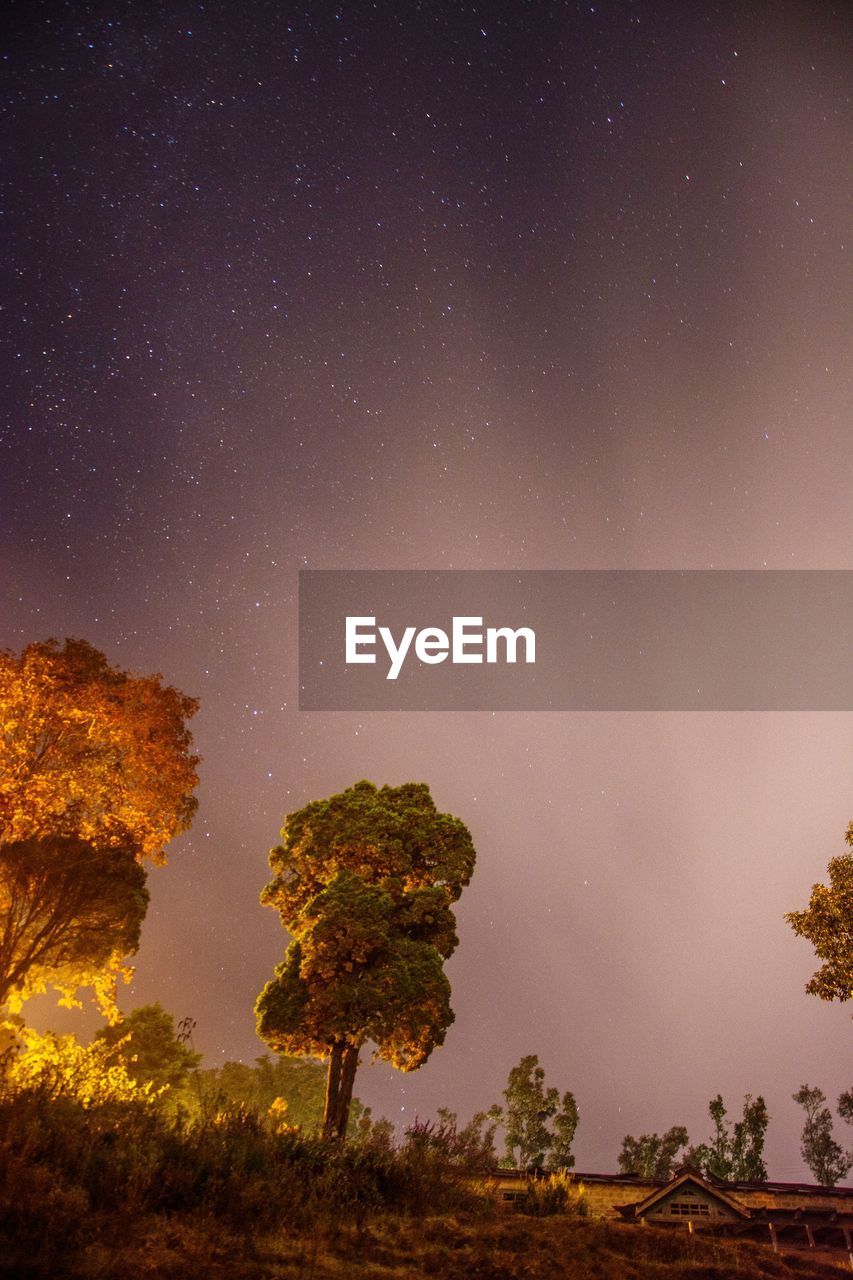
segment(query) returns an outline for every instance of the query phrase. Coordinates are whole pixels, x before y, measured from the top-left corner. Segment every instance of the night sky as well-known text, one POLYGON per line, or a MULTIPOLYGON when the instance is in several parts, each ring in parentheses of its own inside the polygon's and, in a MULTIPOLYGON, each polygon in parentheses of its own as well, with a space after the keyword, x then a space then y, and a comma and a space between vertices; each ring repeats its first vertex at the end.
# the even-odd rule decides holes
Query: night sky
MULTIPOLYGON (((494 1101, 522 1053, 538 1052, 550 1084, 574 1090, 582 1113, 575 1148, 580 1169, 612 1171, 622 1136, 686 1123, 695 1142, 708 1136, 707 1101, 720 1090, 733 1113, 747 1091, 768 1098, 770 1176, 800 1179, 800 1112, 789 1096, 806 1080, 835 1098, 851 1079, 849 1011, 804 994, 815 956, 782 917, 805 903, 853 816, 850 714, 300 713, 297 708, 296 593, 298 568, 853 568, 848 320, 850 30, 842 4, 517 3, 25 3, 4 4, 2 96, 2 426, 0 430, 0 646, 82 635, 126 668, 163 675, 203 703, 193 729, 203 760, 198 819, 150 879, 153 896, 127 1006, 153 1000, 197 1020, 196 1043, 211 1063, 260 1054, 251 1006, 287 943, 274 913, 257 904, 285 812, 367 776, 376 782, 429 781, 438 804, 470 825, 480 860, 458 909, 461 944, 449 967, 458 1021, 425 1068, 409 1076, 363 1067, 355 1092, 398 1123, 449 1105, 464 1117, 494 1101)), ((78 1021, 39 1010, 51 1026, 78 1021)))

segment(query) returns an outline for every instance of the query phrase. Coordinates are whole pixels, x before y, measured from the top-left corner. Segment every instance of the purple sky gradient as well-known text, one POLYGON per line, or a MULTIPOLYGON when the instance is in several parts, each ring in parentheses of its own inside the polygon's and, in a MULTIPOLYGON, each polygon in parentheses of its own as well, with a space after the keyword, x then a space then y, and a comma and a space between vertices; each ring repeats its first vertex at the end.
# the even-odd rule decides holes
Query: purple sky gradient
POLYGON ((840 6, 628 4, 285 6, 253 0, 245 5, 10 5, 0 129, 6 159, 0 460, 0 645, 79 634, 134 671, 157 670, 203 703, 194 730, 204 760, 197 822, 157 872, 129 1005, 153 1000, 198 1020, 197 1043, 210 1063, 259 1054, 251 1006, 286 945, 275 915, 256 902, 284 813, 360 779, 429 781, 438 804, 469 823, 480 859, 459 907, 460 945, 449 966, 457 1018, 444 1048, 413 1076, 363 1067, 355 1092, 395 1122, 450 1106, 465 1116, 495 1101, 521 1054, 538 1052, 549 1082, 578 1096, 578 1167, 612 1171, 622 1136, 686 1123, 695 1142, 708 1136, 707 1101, 719 1091, 734 1114, 748 1091, 768 1099, 770 1176, 803 1178, 793 1092, 806 1080, 834 1098, 852 1081, 850 1013, 804 994, 815 957, 784 923, 838 851, 853 811, 850 714, 358 714, 297 712, 295 603, 298 568, 850 568, 853 539, 848 317, 849 30, 840 6))

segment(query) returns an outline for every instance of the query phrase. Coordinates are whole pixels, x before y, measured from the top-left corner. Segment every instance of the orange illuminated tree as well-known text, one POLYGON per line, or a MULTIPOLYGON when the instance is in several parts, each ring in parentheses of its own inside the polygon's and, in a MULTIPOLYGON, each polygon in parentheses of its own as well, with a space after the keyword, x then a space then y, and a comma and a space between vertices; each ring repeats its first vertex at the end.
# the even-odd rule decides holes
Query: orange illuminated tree
POLYGON ((379 788, 364 780, 344 792, 288 815, 282 832, 283 843, 269 855, 275 877, 261 895, 262 902, 277 909, 291 940, 284 960, 262 992, 256 1006, 259 1034, 275 1051, 329 1059, 323 1129, 327 1137, 342 1138, 346 1132, 359 1052, 366 1041, 374 1043, 377 1055, 405 1072, 419 1067, 442 1041, 453 1019, 449 984, 442 965, 458 944, 452 907, 472 875, 476 855, 469 831, 457 817, 438 812, 425 783, 379 788))
MULTIPOLYGON (((814 884, 809 904, 805 910, 789 912, 785 917, 797 934, 809 940, 822 964, 806 985, 806 991, 824 1000, 845 1002, 853 999, 853 852, 832 858, 828 865, 829 884, 814 884)), ((853 848, 853 821, 846 832, 846 842, 853 848)))
POLYGON ((166 842, 189 827, 197 803, 192 792, 198 780, 187 721, 198 704, 155 676, 136 676, 110 665, 103 654, 83 640, 49 641, 30 644, 21 655, 0 651, 0 997, 12 1004, 48 984, 58 986, 69 1001, 79 986, 93 986, 106 1003, 121 958, 135 951, 147 900, 142 860, 164 863, 166 842))
POLYGON ((197 701, 162 683, 160 676, 136 676, 111 666, 101 652, 82 640, 66 640, 62 647, 51 640, 29 645, 20 656, 0 651, 0 848, 8 841, 59 834, 76 835, 98 846, 132 848, 138 857, 161 862, 166 843, 188 827, 198 804, 192 793, 198 781, 190 734, 185 722, 197 709, 197 701))

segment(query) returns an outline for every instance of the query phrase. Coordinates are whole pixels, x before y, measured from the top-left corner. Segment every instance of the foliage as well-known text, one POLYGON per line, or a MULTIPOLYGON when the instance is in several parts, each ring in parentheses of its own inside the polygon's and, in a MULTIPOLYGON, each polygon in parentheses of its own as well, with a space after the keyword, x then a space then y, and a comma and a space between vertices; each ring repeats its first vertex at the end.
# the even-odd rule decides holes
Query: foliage
POLYGON ((505 1128, 505 1143, 508 1164, 522 1168, 543 1167, 547 1153, 550 1168, 573 1168, 575 1161, 570 1149, 579 1119, 577 1104, 571 1092, 566 1092, 561 1099, 557 1088, 544 1086, 545 1070, 538 1066, 538 1055, 525 1055, 510 1072, 504 1095, 506 1105, 502 1115, 505 1128))
POLYGON ((534 1177, 528 1180, 523 1198, 515 1206, 518 1212, 533 1217, 547 1217, 558 1214, 586 1216, 588 1212, 587 1194, 583 1184, 577 1182, 566 1169, 556 1170, 546 1177, 534 1177))
POLYGON ((41 1034, 27 1026, 16 1026, 17 1051, 12 1051, 5 1065, 2 1091, 9 1096, 36 1090, 49 1097, 70 1099, 87 1109, 115 1102, 147 1102, 155 1096, 151 1085, 142 1085, 131 1076, 121 1056, 122 1042, 111 1044, 97 1040, 88 1046, 81 1045, 74 1035, 41 1034))
POLYGON ((849 1123, 853 1123, 853 1089, 849 1089, 840 1095, 837 1104, 838 1113, 843 1119, 849 1123))
MULTIPOLYGON (((834 858, 828 863, 829 885, 815 884, 812 889, 809 905, 804 911, 786 913, 786 917, 796 934, 811 941, 818 958, 824 962, 806 985, 806 991, 824 1000, 848 1001, 853 995, 853 854, 847 853, 834 858)), ((853 846, 853 822, 846 832, 846 842, 853 846)))
POLYGON ((553 1117, 552 1126, 552 1143, 548 1157, 548 1166, 553 1170, 568 1170, 575 1166, 575 1156, 570 1152, 579 1121, 579 1110, 573 1094, 568 1091, 563 1095, 560 1108, 553 1117))
POLYGON ((438 1108, 437 1122, 416 1122, 406 1130, 405 1139, 410 1150, 429 1150, 442 1156, 448 1166, 463 1171, 469 1176, 488 1176, 495 1166, 495 1135, 500 1117, 500 1109, 493 1107, 489 1111, 476 1113, 469 1122, 460 1128, 456 1113, 444 1108, 438 1108))
MULTIPOLYGON (((355 1129, 359 1141, 388 1149, 394 1148, 395 1128, 392 1122, 385 1117, 373 1118, 371 1107, 360 1108, 360 1114, 355 1129)), ((353 1098, 353 1114, 359 1105, 357 1100, 353 1098)), ((352 1128, 352 1112, 351 1114, 351 1130, 352 1128)))
POLYGON ((443 1041, 453 1016, 443 963, 458 945, 452 907, 472 875, 476 855, 467 829, 458 818, 438 812, 426 784, 409 783, 394 788, 363 781, 330 799, 314 802, 288 816, 282 832, 283 843, 272 851, 269 864, 276 875, 261 895, 262 902, 275 908, 292 939, 284 960, 262 992, 256 1006, 259 1034, 275 1051, 329 1059, 324 1124, 327 1135, 345 1134, 360 1049, 367 1040, 376 1045, 376 1055, 404 1071, 417 1069, 443 1041))
POLYGON ((394 1150, 387 1142, 326 1143, 294 1133, 275 1134, 240 1107, 191 1124, 139 1102, 114 1102, 88 1107, 37 1088, 12 1095, 0 1093, 0 1227, 3 1249, 0 1271, 12 1280, 78 1280, 81 1276, 141 1280, 257 1280, 261 1276, 311 1276, 318 1280, 335 1280, 356 1274, 363 1280, 407 1280, 415 1275, 467 1280, 472 1277, 575 1277, 579 1280, 682 1280, 702 1276, 741 1280, 793 1280, 793 1276, 840 1277, 838 1268, 813 1259, 793 1261, 763 1245, 650 1227, 635 1230, 589 1218, 544 1217, 530 1222, 523 1214, 494 1213, 492 1199, 474 1193, 461 1173, 449 1170, 442 1151, 406 1143, 394 1150))
POLYGON ((0 849, 0 1002, 16 1012, 26 998, 52 985, 62 993, 64 1004, 76 1004, 75 991, 82 985, 92 985, 105 1008, 113 1003, 116 977, 121 971, 121 959, 136 950, 148 899, 144 871, 130 851, 121 848, 99 849, 71 835, 10 841, 0 849))
MULTIPOLYGON (((479 1113, 461 1128, 454 1113, 440 1109, 437 1121, 417 1121, 406 1129, 403 1142, 396 1154, 404 1173, 404 1202, 408 1212, 419 1213, 447 1212, 464 1208, 484 1208, 485 1189, 494 1166, 494 1121, 489 1120, 486 1113, 479 1113)), ((377 1134, 371 1141, 381 1143, 381 1137, 377 1134)))
MULTIPOLYGON (((193 1120, 155 1108, 125 1074, 126 1096, 118 1089, 89 1098, 81 1090, 55 1089, 53 1076, 42 1075, 0 1091, 0 1227, 10 1219, 6 1188, 23 1178, 41 1200, 43 1231, 46 1188, 58 1197, 52 1207, 65 1231, 72 1206, 78 1220, 106 1212, 116 1214, 199 1215, 213 1223, 244 1231, 288 1231, 320 1222, 339 1225, 341 1220, 363 1225, 369 1215, 382 1211, 411 1214, 465 1210, 481 1211, 491 1203, 472 1187, 466 1145, 423 1127, 411 1130, 399 1148, 374 1133, 346 1144, 308 1137, 290 1128, 268 1125, 256 1113, 238 1106, 193 1120)), ((99 1057, 111 1051, 101 1040, 94 1047, 99 1057)))
POLYGON ((162 687, 160 676, 138 677, 110 666, 104 655, 82 640, 67 640, 62 648, 51 640, 27 646, 20 657, 0 650, 0 910, 4 919, 0 940, 0 1001, 16 1009, 26 997, 54 985, 68 1004, 82 985, 92 987, 105 1013, 115 1017, 115 984, 123 958, 135 952, 148 899, 141 859, 163 862, 165 843, 188 826, 195 809, 196 763, 185 722, 198 705, 171 687, 162 687))
MULTIPOLYGON (((321 1064, 311 1060, 282 1054, 273 1058, 265 1054, 257 1058, 254 1065, 237 1062, 226 1062, 222 1066, 199 1071, 197 1077, 199 1094, 203 1108, 208 1111, 242 1105, 261 1114, 267 1113, 280 1098, 287 1101, 286 1122, 311 1134, 322 1127, 325 1096, 325 1070, 321 1064)), ((359 1132, 365 1113, 358 1099, 353 1097, 347 1133, 359 1132)))
POLYGON ((95 1039, 113 1047, 131 1079, 142 1085, 149 1083, 155 1088, 178 1090, 185 1086, 191 1072, 196 1069, 201 1061, 201 1055, 192 1051, 176 1032, 173 1016, 157 1002, 134 1009, 119 1023, 103 1028, 96 1033, 95 1039))
MULTIPOLYGON (((831 1111, 825 1105, 826 1097, 820 1089, 803 1084, 792 1099, 805 1110, 805 1121, 801 1139, 801 1152, 803 1160, 821 1185, 834 1186, 853 1166, 853 1151, 846 1153, 833 1137, 833 1123, 831 1111)), ((839 1113, 849 1121, 851 1117, 850 1104, 853 1090, 841 1095, 839 1102, 839 1113)))
POLYGON ((709 1112, 714 1124, 714 1134, 708 1142, 690 1150, 688 1160, 703 1172, 725 1180, 738 1181, 767 1181, 767 1171, 763 1156, 766 1132, 770 1119, 763 1096, 753 1099, 748 1093, 744 1099, 742 1119, 734 1124, 733 1131, 725 1121, 726 1109, 720 1094, 709 1103, 709 1112))
POLYGON ((105 656, 83 640, 68 639, 61 649, 55 640, 28 645, 18 659, 10 651, 0 651, 0 845, 33 837, 75 835, 98 846, 130 849, 139 856, 162 862, 165 843, 189 826, 197 804, 193 796, 198 758, 191 753, 191 735, 184 722, 196 712, 198 702, 161 683, 161 676, 135 676, 109 665, 105 656))
POLYGON ((656 1133, 643 1135, 638 1138, 628 1135, 624 1137, 618 1160, 619 1167, 622 1172, 640 1177, 667 1180, 672 1176, 678 1153, 688 1143, 688 1134, 685 1126, 673 1126, 661 1136, 656 1133))

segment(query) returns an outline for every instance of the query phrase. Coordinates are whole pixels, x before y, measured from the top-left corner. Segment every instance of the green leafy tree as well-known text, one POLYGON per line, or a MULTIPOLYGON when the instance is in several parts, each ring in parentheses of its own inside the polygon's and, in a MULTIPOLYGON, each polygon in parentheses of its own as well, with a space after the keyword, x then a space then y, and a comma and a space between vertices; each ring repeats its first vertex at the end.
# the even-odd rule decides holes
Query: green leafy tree
POLYGON ((679 1151, 688 1144, 688 1132, 684 1126, 673 1126, 661 1136, 657 1133, 642 1135, 638 1138, 628 1135, 624 1137, 618 1159, 621 1172, 645 1178, 667 1180, 672 1176, 679 1151))
POLYGON ((281 844, 269 855, 274 878, 264 889, 260 901, 275 908, 291 938, 284 960, 256 1001, 258 1033, 276 1052, 328 1058, 324 1120, 324 1135, 341 1138, 346 1132, 360 1050, 367 1041, 376 1045, 376 1055, 406 1072, 421 1066, 444 1037, 453 1020, 449 984, 442 966, 458 945, 452 906, 473 874, 475 851, 468 830, 457 817, 438 812, 425 783, 379 788, 364 780, 340 794, 310 804, 286 817, 281 844))
POLYGON ((165 1086, 176 1091, 185 1087, 191 1074, 200 1064, 201 1056, 190 1048, 176 1031, 174 1019, 158 1002, 135 1008, 120 1022, 104 1028, 97 1032, 95 1039, 116 1047, 119 1059, 124 1065, 129 1076, 140 1085, 151 1083, 156 1089, 165 1086))
MULTIPOLYGON (((825 1094, 818 1088, 812 1088, 805 1084, 793 1096, 794 1101, 805 1109, 805 1121, 801 1139, 801 1152, 803 1160, 821 1185, 834 1186, 853 1166, 853 1152, 846 1153, 834 1138, 832 1114, 826 1104, 825 1094)), ((839 1098, 839 1113, 849 1121, 853 1105, 853 1089, 839 1098)))
POLYGON ((725 1180, 742 1181, 767 1181, 767 1171, 763 1155, 769 1116, 764 1099, 760 1095, 754 1099, 748 1094, 744 1099, 742 1118, 731 1127, 725 1119, 727 1112, 720 1094, 709 1103, 709 1112, 714 1125, 714 1133, 708 1142, 691 1149, 687 1159, 705 1173, 725 1180))
POLYGON ((290 1122, 312 1130, 322 1124, 326 1072, 319 1062, 282 1055, 273 1058, 265 1054, 256 1059, 253 1065, 235 1061, 227 1062, 218 1067, 199 1071, 199 1081, 202 1098, 211 1105, 239 1104, 262 1114, 266 1113, 277 1098, 287 1099, 290 1122))
MULTIPOLYGON (((252 1065, 232 1061, 215 1068, 202 1069, 198 1074, 199 1090, 203 1106, 219 1107, 237 1103, 265 1116, 276 1101, 282 1099, 287 1102, 286 1119, 289 1124, 314 1133, 322 1128, 324 1110, 326 1071, 320 1062, 292 1056, 263 1054, 252 1065)), ((378 1122, 370 1122, 369 1113, 354 1096, 351 1106, 348 1133, 361 1129, 366 1115, 373 1128, 378 1122)))
POLYGON ((714 1133, 710 1140, 691 1153, 694 1163, 704 1172, 723 1179, 728 1179, 731 1173, 730 1144, 731 1135, 725 1119, 727 1112, 721 1095, 719 1093, 709 1104, 709 1113, 714 1125, 714 1133))
POLYGON ((392 1121, 384 1117, 373 1117, 371 1108, 367 1107, 361 1110, 357 1123, 352 1123, 356 1111, 357 1101, 354 1097, 352 1107, 348 1135, 354 1133, 364 1146, 370 1145, 374 1150, 389 1152, 393 1151, 395 1144, 395 1129, 392 1121))
POLYGON ((576 1162, 571 1149, 579 1121, 579 1110, 573 1093, 568 1091, 563 1094, 560 1106, 552 1119, 552 1143, 548 1158, 548 1166, 553 1169, 572 1169, 576 1162))
POLYGON ((768 1176, 764 1155, 766 1133, 770 1118, 765 1101, 760 1095, 753 1100, 750 1094, 745 1096, 742 1119, 734 1124, 731 1151, 732 1179, 736 1181, 753 1182, 765 1182, 768 1176))
POLYGON ((510 1070, 507 1086, 504 1092, 505 1104, 505 1142, 508 1159, 512 1164, 523 1168, 543 1166, 546 1154, 552 1143, 548 1122, 557 1110, 559 1095, 557 1088, 544 1088, 545 1071, 538 1064, 538 1055, 525 1055, 518 1065, 510 1070))
MULTIPOLYGON (((828 865, 829 885, 817 884, 813 886, 808 909, 787 913, 785 917, 796 933, 812 942, 817 957, 824 962, 806 985, 806 991, 824 1000, 846 1002, 853 996, 853 854, 847 853, 832 859, 828 865)), ((846 832, 847 845, 853 845, 853 822, 846 832)))
POLYGON ((545 1073, 536 1055, 525 1055, 510 1072, 504 1095, 503 1123, 505 1130, 506 1163, 514 1167, 531 1168, 544 1167, 547 1155, 550 1168, 572 1168, 575 1161, 570 1149, 579 1120, 577 1104, 571 1091, 561 1097, 556 1087, 544 1087, 545 1073))

